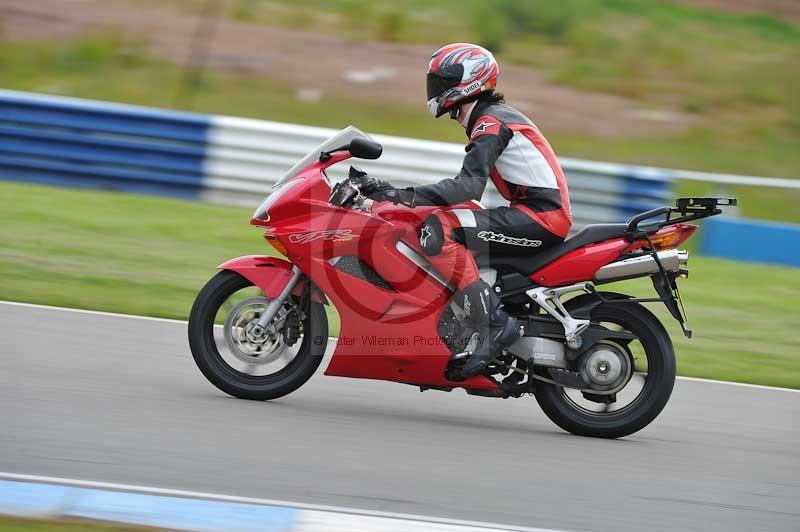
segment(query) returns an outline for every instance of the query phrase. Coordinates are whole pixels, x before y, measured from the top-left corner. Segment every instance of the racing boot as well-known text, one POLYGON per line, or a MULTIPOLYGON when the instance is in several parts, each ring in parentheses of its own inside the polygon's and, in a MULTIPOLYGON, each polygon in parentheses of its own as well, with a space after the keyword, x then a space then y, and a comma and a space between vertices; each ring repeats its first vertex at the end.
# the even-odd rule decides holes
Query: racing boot
POLYGON ((489 285, 481 279, 463 289, 459 294, 460 298, 456 300, 462 307, 479 332, 481 337, 480 343, 466 361, 460 375, 464 378, 481 373, 504 348, 514 343, 520 336, 518 320, 508 315, 503 309, 499 298, 489 285))

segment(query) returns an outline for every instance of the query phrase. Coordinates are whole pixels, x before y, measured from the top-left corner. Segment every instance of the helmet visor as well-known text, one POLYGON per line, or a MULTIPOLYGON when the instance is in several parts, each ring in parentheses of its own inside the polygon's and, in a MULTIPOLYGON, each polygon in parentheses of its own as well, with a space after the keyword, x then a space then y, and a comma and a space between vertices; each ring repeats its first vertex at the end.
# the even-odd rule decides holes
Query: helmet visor
POLYGON ((426 79, 428 100, 438 97, 447 90, 456 86, 461 82, 463 73, 463 65, 457 64, 442 68, 437 72, 429 72, 426 79))

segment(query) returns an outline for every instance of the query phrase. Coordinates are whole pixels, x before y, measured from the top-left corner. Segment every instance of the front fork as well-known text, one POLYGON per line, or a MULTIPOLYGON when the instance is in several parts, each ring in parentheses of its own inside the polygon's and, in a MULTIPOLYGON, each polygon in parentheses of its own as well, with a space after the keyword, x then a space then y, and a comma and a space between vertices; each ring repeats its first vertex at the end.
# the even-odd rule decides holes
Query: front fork
POLYGON ((295 265, 292 268, 292 276, 276 298, 272 300, 258 320, 252 331, 256 336, 260 336, 264 334, 268 326, 272 321, 299 280, 302 274, 301 270, 295 265))

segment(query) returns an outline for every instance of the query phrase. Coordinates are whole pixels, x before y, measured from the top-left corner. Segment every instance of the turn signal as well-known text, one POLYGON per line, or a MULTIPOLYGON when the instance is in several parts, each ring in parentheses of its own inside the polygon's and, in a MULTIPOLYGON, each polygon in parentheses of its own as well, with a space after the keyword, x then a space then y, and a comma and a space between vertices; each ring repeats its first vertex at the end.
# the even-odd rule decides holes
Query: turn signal
POLYGON ((692 224, 677 224, 675 225, 666 227, 650 237, 650 239, 656 251, 671 249, 675 248, 686 240, 696 231, 698 227, 692 224))
POLYGON ((269 233, 265 233, 264 236, 265 240, 277 251, 281 254, 288 257, 288 253, 286 248, 282 242, 274 235, 269 233))

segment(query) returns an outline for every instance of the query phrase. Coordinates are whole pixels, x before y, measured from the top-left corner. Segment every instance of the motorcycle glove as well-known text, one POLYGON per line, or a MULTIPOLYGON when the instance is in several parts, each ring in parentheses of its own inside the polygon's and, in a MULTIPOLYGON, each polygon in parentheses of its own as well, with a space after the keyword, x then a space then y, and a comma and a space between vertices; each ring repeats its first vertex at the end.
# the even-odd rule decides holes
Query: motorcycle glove
POLYGON ((386 181, 372 178, 368 178, 361 186, 361 192, 367 197, 376 201, 388 201, 394 204, 401 204, 413 208, 416 206, 415 200, 416 194, 413 187, 409 187, 405 189, 398 189, 386 181))

